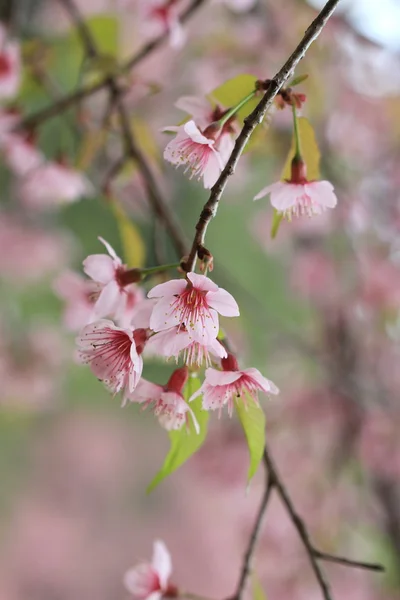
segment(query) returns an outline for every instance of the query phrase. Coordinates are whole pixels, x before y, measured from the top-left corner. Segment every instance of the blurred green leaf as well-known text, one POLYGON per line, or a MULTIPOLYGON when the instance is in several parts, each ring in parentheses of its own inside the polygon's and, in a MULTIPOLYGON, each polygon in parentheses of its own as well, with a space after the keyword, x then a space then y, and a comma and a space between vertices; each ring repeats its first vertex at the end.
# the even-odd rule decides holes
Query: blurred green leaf
POLYGON ((254 573, 252 577, 252 596, 253 600, 267 600, 267 596, 264 591, 256 574, 254 573))
POLYGON ((289 82, 288 87, 293 87, 298 85, 307 79, 310 76, 307 74, 302 74, 304 75, 300 75, 294 78, 289 82))
POLYGON ((123 248, 124 259, 130 268, 143 267, 145 263, 146 247, 142 237, 140 231, 134 222, 127 216, 122 207, 116 200, 113 200, 112 207, 115 217, 117 221, 123 248))
MULTIPOLYGON (((202 397, 199 397, 190 404, 199 424, 200 430, 199 435, 195 431, 191 417, 189 415, 189 432, 184 425, 181 430, 169 432, 171 446, 162 467, 148 487, 147 492, 149 493, 165 478, 175 471, 189 459, 201 446, 205 440, 207 431, 207 425, 209 417, 209 413, 201 408, 202 397)), ((201 383, 198 377, 190 377, 186 386, 183 397, 187 400, 200 388, 201 383)))
POLYGON ((276 236, 278 232, 280 224, 283 218, 283 215, 279 213, 276 209, 274 209, 274 213, 273 220, 271 228, 271 237, 273 240, 276 236))
POLYGON ((243 428, 246 438, 250 455, 250 464, 248 472, 248 481, 250 481, 256 472, 263 455, 265 440, 265 416, 263 411, 260 407, 256 405, 252 398, 248 396, 245 402, 241 401, 235 403, 236 412, 243 428))

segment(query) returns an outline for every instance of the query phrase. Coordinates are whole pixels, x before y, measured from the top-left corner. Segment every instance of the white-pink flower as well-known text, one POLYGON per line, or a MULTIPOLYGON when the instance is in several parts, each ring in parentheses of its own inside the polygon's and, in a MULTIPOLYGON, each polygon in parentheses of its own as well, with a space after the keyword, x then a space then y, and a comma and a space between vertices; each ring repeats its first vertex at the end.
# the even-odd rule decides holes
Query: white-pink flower
POLYGON ((188 371, 187 367, 181 367, 173 372, 167 384, 163 386, 141 379, 133 393, 126 395, 125 399, 142 404, 146 407, 151 405, 154 413, 158 418, 160 424, 167 430, 180 430, 185 423, 188 428, 190 413, 196 433, 200 431, 197 420, 193 412, 183 397, 182 393, 188 378, 188 371))
POLYGON ((116 326, 112 321, 103 319, 87 325, 83 328, 76 339, 78 347, 78 358, 82 364, 89 364, 93 373, 105 384, 108 389, 114 393, 124 390, 128 393, 133 392, 139 381, 143 368, 142 354, 147 337, 146 329, 123 329, 116 326))
POLYGON ((151 563, 141 563, 127 571, 124 576, 124 584, 126 588, 133 596, 139 600, 160 600, 165 595, 169 588, 169 581, 172 570, 172 565, 170 553, 163 542, 158 540, 154 542, 153 555, 151 563))
POLYGON ((204 186, 207 189, 211 188, 217 180, 225 165, 220 151, 216 149, 216 142, 220 134, 218 128, 207 128, 202 132, 193 120, 191 120, 179 127, 172 126, 165 129, 178 132, 176 136, 166 147, 164 151, 164 159, 177 166, 187 165, 185 171, 190 171, 190 177, 203 178, 204 186))
POLYGON ((6 164, 15 174, 21 177, 25 176, 32 170, 37 168, 44 163, 45 159, 44 156, 30 139, 13 133, 3 135, 0 143, 2 153, 6 164))
POLYGON ((94 188, 85 175, 71 168, 59 163, 53 162, 46 162, 28 171, 22 180, 19 187, 19 194, 22 201, 28 206, 32 208, 48 208, 55 207, 63 203, 70 203, 76 201, 82 197, 87 197, 94 193, 94 188))
POLYGON ((277 394, 280 392, 273 382, 267 379, 255 368, 251 368, 243 370, 239 370, 236 359, 230 353, 226 359, 222 359, 221 363, 223 370, 221 371, 212 368, 208 368, 205 373, 205 379, 201 387, 189 400, 190 402, 199 396, 203 394, 202 407, 206 410, 219 410, 220 414, 223 407, 227 405, 229 415, 232 417, 234 402, 243 401, 246 406, 249 400, 254 401, 258 406, 258 390, 270 394, 277 394))
POLYGON ((183 360, 187 366, 197 365, 199 368, 204 362, 208 365, 211 364, 211 355, 219 358, 223 358, 227 356, 226 350, 217 339, 213 339, 206 345, 193 340, 192 336, 184 326, 176 326, 176 327, 157 333, 150 338, 146 347, 147 354, 156 354, 168 358, 174 357, 177 361, 180 356, 183 355, 183 360))
POLYGON ((89 255, 83 262, 84 272, 94 281, 99 285, 100 292, 96 301, 93 307, 93 319, 109 316, 113 316, 123 327, 130 324, 132 319, 135 306, 143 299, 143 295, 140 289, 132 283, 128 285, 124 278, 127 269, 110 244, 99 236, 100 241, 106 248, 109 255, 101 254, 89 255))
POLYGON ((93 320, 93 307, 101 289, 100 285, 93 281, 85 279, 79 274, 70 270, 66 270, 54 281, 53 288, 55 292, 61 299, 65 301, 65 307, 63 320, 66 327, 72 331, 77 331, 93 320))
POLYGON ((262 189, 254 198, 255 201, 269 194, 272 206, 280 213, 287 217, 306 215, 310 216, 319 215, 327 208, 335 208, 337 201, 333 186, 329 181, 306 181, 302 183, 296 183, 288 181, 279 181, 262 189))
POLYGON ((2 25, 0 25, 0 99, 8 99, 14 97, 17 93, 19 88, 21 76, 21 67, 20 46, 18 42, 9 38, 8 30, 2 25))
POLYGON ((239 308, 231 294, 219 287, 207 277, 192 272, 187 274, 187 279, 172 280, 154 287, 148 293, 148 298, 159 298, 153 309, 150 321, 150 326, 153 331, 158 332, 177 327, 184 327, 189 333, 193 341, 206 346, 212 343, 217 337, 219 329, 218 313, 224 316, 230 317, 239 316, 239 308))

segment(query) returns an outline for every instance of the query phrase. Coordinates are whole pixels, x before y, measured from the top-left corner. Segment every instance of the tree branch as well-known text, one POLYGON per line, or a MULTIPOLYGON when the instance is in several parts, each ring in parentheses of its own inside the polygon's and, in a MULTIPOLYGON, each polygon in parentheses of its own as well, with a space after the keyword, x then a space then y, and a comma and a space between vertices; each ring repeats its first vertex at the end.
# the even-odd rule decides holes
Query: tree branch
MULTIPOLYGON (((137 165, 148 195, 149 202, 156 216, 162 220, 172 240, 177 253, 180 259, 186 252, 186 241, 172 211, 169 211, 157 183, 156 179, 146 158, 137 144, 132 129, 128 113, 124 104, 120 88, 114 77, 108 76, 104 82, 110 92, 111 100, 115 105, 118 111, 121 128, 125 144, 126 153, 137 165)), ((96 43, 80 13, 74 0, 59 0, 78 29, 84 46, 89 57, 94 58, 99 56, 96 43)), ((137 59, 132 65, 137 63, 137 59)), ((199 0, 196 4, 200 4, 199 0)))
MULTIPOLYGON (((22 119, 18 125, 18 129, 31 129, 36 127, 49 119, 58 115, 69 108, 78 104, 86 98, 108 87, 109 75, 103 77, 96 82, 82 87, 64 96, 50 105, 22 119)), ((121 63, 116 69, 116 75, 121 75, 129 71, 165 42, 168 38, 168 33, 164 33, 147 43, 134 55, 129 59, 121 63)), ((206 0, 193 0, 184 12, 180 15, 180 21, 183 23, 187 21, 206 0)), ((67 7, 67 2, 64 6, 67 7)))
POLYGON ((204 244, 207 228, 209 223, 216 213, 218 205, 228 180, 233 173, 240 157, 248 141, 257 125, 261 123, 279 90, 286 82, 312 43, 319 35, 337 6, 340 0, 328 0, 319 14, 306 31, 302 40, 283 66, 270 82, 268 89, 255 109, 244 121, 244 126, 236 140, 234 148, 226 165, 217 181, 211 190, 210 197, 204 206, 199 218, 191 250, 184 269, 188 272, 195 268, 198 249, 204 244))
POLYGON ((237 588, 235 593, 231 600, 241 600, 248 579, 251 574, 251 564, 252 560, 260 533, 263 520, 274 484, 273 480, 268 472, 266 472, 266 478, 265 487, 260 506, 256 518, 244 556, 237 588))

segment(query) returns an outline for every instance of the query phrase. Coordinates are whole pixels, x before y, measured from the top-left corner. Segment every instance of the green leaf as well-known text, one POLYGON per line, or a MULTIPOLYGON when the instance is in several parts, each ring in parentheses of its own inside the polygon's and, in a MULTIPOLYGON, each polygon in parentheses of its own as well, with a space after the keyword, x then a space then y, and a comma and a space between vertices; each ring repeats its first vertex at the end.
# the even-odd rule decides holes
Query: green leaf
POLYGON ((122 207, 115 199, 112 204, 112 208, 117 221, 123 248, 124 258, 129 268, 143 267, 145 263, 145 258, 146 250, 144 241, 138 228, 134 222, 127 216, 122 207))
POLYGON ((267 596, 264 591, 260 583, 258 578, 255 573, 254 573, 252 577, 252 596, 253 600, 267 600, 267 596))
POLYGON ((241 400, 235 404, 237 414, 244 431, 246 438, 250 455, 250 464, 248 472, 248 481, 250 481, 256 472, 263 455, 265 440, 265 416, 263 410, 257 406, 252 398, 248 396, 245 403, 241 400))
MULTIPOLYGON (((254 90, 257 79, 254 75, 246 74, 242 74, 227 81, 207 95, 210 101, 221 105, 226 108, 230 108, 236 105, 246 96, 254 90)), ((238 119, 242 122, 255 108, 259 102, 261 98, 253 98, 240 109, 237 114, 238 119)))
MULTIPOLYGON (((101 14, 85 19, 86 26, 90 32, 91 36, 95 43, 98 54, 114 57, 118 56, 119 36, 119 25, 118 20, 115 16, 108 14, 101 14)), ((82 45, 80 34, 78 30, 75 28, 70 31, 68 36, 71 43, 74 44, 80 43, 82 45)))
POLYGON ((310 76, 307 74, 302 74, 304 75, 300 75, 294 78, 289 82, 288 87, 293 87, 298 85, 307 79, 310 76))
POLYGON ((278 232, 280 225, 281 222, 284 216, 280 213, 275 209, 274 208, 273 223, 272 221, 271 232, 271 237, 273 240, 276 236, 278 232))
MULTIPOLYGON (((189 433, 184 426, 181 430, 168 432, 171 444, 170 449, 160 470, 148 487, 147 492, 150 493, 159 483, 185 463, 201 446, 205 440, 207 431, 207 425, 209 417, 209 413, 201 408, 202 397, 199 397, 190 404, 199 424, 200 430, 199 435, 195 431, 191 417, 189 415, 189 433)), ((186 401, 200 388, 201 383, 198 377, 190 377, 183 394, 186 401)))

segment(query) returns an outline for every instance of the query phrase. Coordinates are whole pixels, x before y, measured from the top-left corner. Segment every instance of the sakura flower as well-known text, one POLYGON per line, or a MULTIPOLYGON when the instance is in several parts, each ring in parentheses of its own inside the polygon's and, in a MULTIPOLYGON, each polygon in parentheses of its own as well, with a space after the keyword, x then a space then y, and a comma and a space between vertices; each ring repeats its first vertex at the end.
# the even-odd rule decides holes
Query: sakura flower
POLYGON ((118 327, 110 320, 102 319, 88 325, 82 329, 76 340, 78 347, 78 358, 82 364, 90 364, 92 372, 105 384, 107 388, 115 394, 122 390, 130 392, 134 390, 140 379, 143 367, 142 353, 147 339, 146 329, 123 329, 118 327))
POLYGON ((65 326, 70 330, 74 331, 80 329, 89 323, 93 318, 93 307, 101 289, 100 285, 96 282, 85 279, 77 273, 67 270, 60 275, 54 282, 53 287, 55 292, 66 304, 63 318, 65 326))
POLYGON ((227 358, 222 359, 221 363, 223 370, 222 372, 212 368, 208 368, 205 373, 205 380, 201 387, 189 400, 189 403, 199 396, 203 394, 202 407, 206 410, 214 410, 218 409, 221 413, 223 406, 227 405, 229 416, 232 416, 234 404, 234 400, 242 399, 246 406, 250 399, 259 406, 257 392, 262 391, 268 394, 277 394, 280 392, 273 382, 263 377, 257 369, 251 368, 243 370, 239 370, 236 359, 232 354, 228 354, 227 358))
POLYGON ((1 142, 1 149, 5 162, 10 169, 15 174, 23 177, 30 171, 37 168, 44 163, 44 156, 36 146, 31 139, 15 134, 10 133, 10 134, 3 136, 3 140, 1 142))
POLYGON ((160 424, 167 430, 180 430, 184 424, 189 425, 188 414, 192 418, 194 427, 197 433, 199 433, 199 425, 193 412, 184 399, 182 393, 188 378, 188 371, 187 367, 182 367, 173 372, 167 384, 163 386, 152 383, 142 379, 139 383, 134 392, 125 397, 132 402, 137 402, 142 404, 146 407, 152 404, 154 413, 158 418, 160 424))
POLYGON ((186 39, 186 35, 179 20, 179 13, 176 5, 178 0, 140 0, 138 4, 135 0, 119 0, 120 7, 124 9, 129 9, 133 8, 138 11, 139 17, 141 21, 141 30, 147 37, 154 38, 167 33, 169 36, 169 42, 171 47, 178 49, 182 47, 186 39))
POLYGON ((153 310, 150 321, 150 327, 156 332, 164 331, 173 327, 186 328, 193 341, 207 346, 216 339, 219 329, 218 313, 229 317, 239 316, 239 308, 233 297, 225 290, 219 287, 204 275, 199 275, 192 272, 187 274, 187 279, 173 280, 153 287, 148 294, 148 298, 159 298, 153 310))
POLYGON ((109 256, 103 254, 89 255, 83 262, 84 271, 91 279, 99 285, 100 292, 96 301, 93 307, 93 318, 100 318, 108 316, 114 316, 117 321, 123 326, 130 323, 135 305, 143 298, 142 292, 135 285, 131 284, 125 280, 124 276, 127 270, 121 259, 117 255, 111 245, 101 237, 97 238, 103 243, 108 252, 109 256))
POLYGON ((328 208, 335 208, 337 201, 333 186, 329 181, 308 181, 306 177, 306 168, 304 162, 292 160, 292 174, 290 180, 277 182, 262 189, 254 198, 255 201, 269 194, 270 194, 271 204, 278 212, 290 220, 293 215, 298 216, 307 214, 308 216, 319 215, 328 208))
POLYGON ((48 162, 40 165, 35 168, 30 170, 23 179, 19 187, 19 194, 23 202, 28 206, 32 208, 45 208, 54 207, 60 204, 73 202, 83 197, 93 194, 94 190, 92 185, 86 177, 81 173, 71 168, 61 164, 53 162, 48 162))
POLYGON ((176 327, 160 332, 152 336, 149 340, 146 349, 148 354, 154 353, 167 358, 173 357, 178 361, 179 356, 183 353, 183 360, 188 366, 197 365, 199 368, 205 361, 208 366, 211 362, 211 355, 221 358, 225 358, 227 354, 225 349, 220 342, 216 339, 211 340, 207 345, 202 344, 193 340, 191 335, 184 326, 176 326, 176 327))
POLYGON ((124 578, 124 584, 126 588, 133 596, 139 600, 160 600, 166 594, 170 587, 169 580, 172 569, 171 557, 164 543, 158 540, 154 544, 153 555, 151 563, 141 563, 126 572, 124 578))
POLYGON ((18 42, 8 38, 8 33, 6 29, 3 25, 0 25, 0 98, 5 99, 11 98, 17 94, 19 88, 21 75, 21 69, 20 46, 18 42))
POLYGON ((176 136, 166 147, 164 151, 164 159, 177 166, 186 165, 185 173, 189 169, 191 173, 190 177, 203 178, 204 187, 207 189, 211 188, 217 180, 224 167, 224 163, 220 152, 216 149, 215 145, 220 133, 220 129, 212 125, 208 126, 204 131, 201 131, 192 119, 180 127, 169 127, 166 129, 177 132, 176 136))

